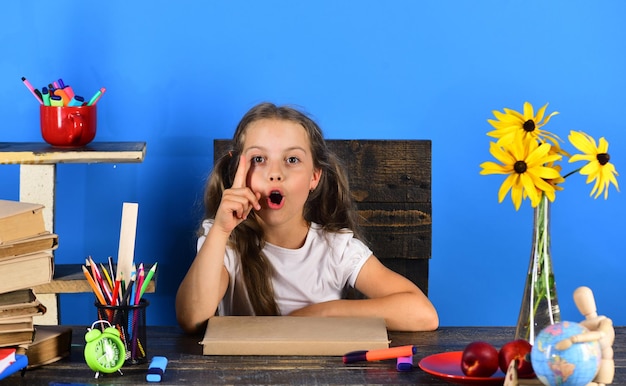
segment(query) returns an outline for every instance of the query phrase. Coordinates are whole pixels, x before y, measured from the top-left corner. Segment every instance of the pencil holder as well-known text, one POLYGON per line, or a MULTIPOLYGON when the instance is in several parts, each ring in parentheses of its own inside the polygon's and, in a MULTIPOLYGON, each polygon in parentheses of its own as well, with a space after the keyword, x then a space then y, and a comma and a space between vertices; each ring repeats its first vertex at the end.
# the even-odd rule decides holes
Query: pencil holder
POLYGON ((146 316, 146 309, 149 303, 146 299, 141 299, 138 305, 117 306, 103 305, 97 302, 95 303, 99 320, 106 320, 119 331, 126 348, 126 365, 133 365, 147 362, 146 316))

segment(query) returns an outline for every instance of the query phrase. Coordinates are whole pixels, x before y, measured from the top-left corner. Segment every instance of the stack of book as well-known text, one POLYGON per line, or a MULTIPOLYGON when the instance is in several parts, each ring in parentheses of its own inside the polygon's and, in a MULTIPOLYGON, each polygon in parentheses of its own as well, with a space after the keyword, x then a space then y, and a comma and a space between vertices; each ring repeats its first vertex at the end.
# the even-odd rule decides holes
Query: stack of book
POLYGON ((58 245, 58 236, 45 230, 42 205, 8 200, 0 200, 0 347, 7 347, 31 344, 35 337, 35 328, 33 317, 46 313, 46 308, 38 299, 32 288, 38 285, 49 283, 52 279, 54 266, 53 257, 53 251, 58 245))

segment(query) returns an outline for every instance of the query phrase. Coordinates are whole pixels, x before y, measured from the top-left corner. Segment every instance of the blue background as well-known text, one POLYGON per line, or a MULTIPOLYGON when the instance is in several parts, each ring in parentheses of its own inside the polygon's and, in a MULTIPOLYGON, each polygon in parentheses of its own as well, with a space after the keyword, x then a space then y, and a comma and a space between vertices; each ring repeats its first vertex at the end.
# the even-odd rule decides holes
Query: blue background
MULTIPOLYGON (((503 204, 496 203, 502 176, 479 176, 479 164, 492 159, 488 151, 491 112, 506 107, 521 110, 524 100, 560 112, 546 128, 565 139, 570 129, 608 138, 616 170, 626 173, 626 134, 623 110, 626 81, 626 3, 620 0, 596 1, 480 0, 470 1, 329 1, 93 1, 2 1, 0 76, 0 141, 40 141, 37 103, 19 79, 25 75, 37 88, 61 77, 80 95, 90 96, 101 87, 108 89, 98 104, 99 124, 96 141, 147 141, 147 154, 143 164, 61 164, 57 169, 56 231, 61 239, 56 258, 59 263, 81 263, 89 254, 98 262, 117 254, 122 202, 139 202, 135 260, 159 264, 158 290, 149 296, 148 324, 175 325, 174 300, 176 289, 193 257, 203 184, 212 164, 212 140, 230 137, 238 120, 251 106, 262 101, 297 104, 311 113, 331 139, 432 139, 433 243, 429 294, 440 314, 441 325, 515 325, 530 254, 532 211, 527 201, 517 213, 508 196, 503 204)), ((618 326, 626 324, 624 250, 625 196, 611 188, 609 200, 588 198, 591 188, 580 175, 569 178, 552 209, 552 250, 563 319, 580 320, 570 294, 581 284, 593 288, 600 313, 610 316, 618 326)), ((62 324, 88 324, 96 317, 91 293, 61 296, 62 324)), ((0 166, 0 198, 19 199, 19 166, 0 166)))

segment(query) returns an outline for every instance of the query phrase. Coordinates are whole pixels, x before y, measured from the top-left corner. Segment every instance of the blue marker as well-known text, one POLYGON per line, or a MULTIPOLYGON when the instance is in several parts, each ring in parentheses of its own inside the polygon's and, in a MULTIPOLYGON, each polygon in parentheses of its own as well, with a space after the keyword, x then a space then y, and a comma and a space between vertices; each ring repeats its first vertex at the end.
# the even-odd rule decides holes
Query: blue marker
POLYGON ((80 96, 74 96, 70 101, 68 105, 69 106, 81 106, 84 102, 84 98, 80 96))
POLYGON ((168 361, 167 357, 161 356, 154 356, 151 360, 146 378, 147 382, 160 382, 162 379, 162 377, 165 372, 168 361))

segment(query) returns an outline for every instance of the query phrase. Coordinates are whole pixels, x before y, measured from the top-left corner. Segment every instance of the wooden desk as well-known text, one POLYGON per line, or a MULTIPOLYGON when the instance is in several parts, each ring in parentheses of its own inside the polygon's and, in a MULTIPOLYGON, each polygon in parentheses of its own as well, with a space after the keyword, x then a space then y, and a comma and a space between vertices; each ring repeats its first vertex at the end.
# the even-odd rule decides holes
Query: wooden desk
MULTIPOLYGON (((198 343, 202 336, 186 336, 177 327, 148 327, 148 356, 160 355, 168 357, 169 362, 161 385, 278 384, 331 384, 354 385, 383 384, 450 385, 445 381, 435 378, 417 367, 419 360, 428 355, 442 352, 462 350, 470 341, 485 340, 499 347, 514 336, 514 327, 443 327, 433 332, 411 333, 390 333, 391 346, 413 344, 418 346, 418 352, 414 359, 415 370, 408 372, 396 372, 394 360, 359 363, 344 365, 340 357, 235 356, 202 356, 202 348, 198 343)), ((51 382, 106 385, 121 384, 146 384, 145 378, 148 364, 122 367, 124 375, 106 374, 94 380, 94 374, 85 364, 83 357, 85 327, 74 327, 73 332, 73 344, 71 356, 53 364, 26 372, 23 378, 15 374, 3 381, 2 385, 47 385, 51 382)), ((615 372, 614 385, 626 385, 626 327, 616 327, 615 352, 615 372)))
MULTIPOLYGON (((54 232, 55 195, 56 181, 56 166, 60 163, 139 163, 143 161, 146 151, 146 142, 93 142, 84 147, 70 149, 53 147, 43 142, 0 142, 0 164, 20 164, 19 201, 38 203, 44 205, 43 215, 47 231, 54 232)), ((42 293, 37 295, 47 308, 47 313, 36 320, 37 324, 57 324, 59 319, 56 293, 42 293)), ((81 256, 78 260, 82 260, 85 256, 81 256)), ((63 235, 59 235, 61 241, 63 235)))

